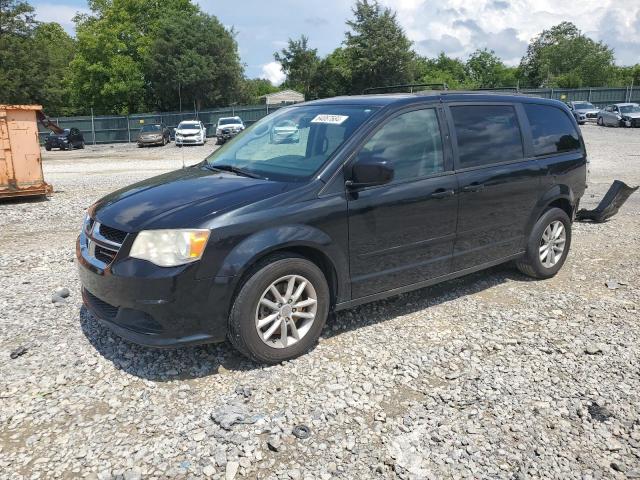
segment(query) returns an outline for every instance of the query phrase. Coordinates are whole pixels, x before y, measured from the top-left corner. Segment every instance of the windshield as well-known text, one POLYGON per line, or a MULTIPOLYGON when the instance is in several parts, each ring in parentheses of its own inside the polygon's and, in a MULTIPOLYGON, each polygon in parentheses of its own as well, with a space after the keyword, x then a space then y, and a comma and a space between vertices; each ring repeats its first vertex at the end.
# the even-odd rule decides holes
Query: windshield
POLYGON ((56 133, 52 131, 48 134, 51 136, 64 135, 66 135, 70 133, 70 130, 68 129, 64 129, 64 132, 61 134, 56 133))
POLYGON ((596 109, 596 107, 594 107, 594 105, 588 102, 577 102, 573 104, 576 109, 596 109))
POLYGON ((200 125, 198 123, 194 122, 183 122, 178 125, 178 129, 199 129, 200 127, 200 125))
POLYGON ((317 172, 338 147, 344 143, 363 122, 375 112, 375 108, 360 106, 322 105, 310 106, 283 108, 259 121, 241 133, 233 140, 214 152, 206 161, 209 166, 232 166, 263 178, 279 181, 304 181, 317 172))
POLYGON ((627 114, 630 113, 640 113, 640 106, 638 105, 624 105, 619 107, 621 113, 627 114))
POLYGON ((141 132, 153 132, 160 131, 161 129, 160 125, 146 125, 142 127, 141 132))
POLYGON ((242 123, 240 119, 232 118, 228 118, 224 119, 220 119, 218 122, 218 125, 240 124, 242 123))

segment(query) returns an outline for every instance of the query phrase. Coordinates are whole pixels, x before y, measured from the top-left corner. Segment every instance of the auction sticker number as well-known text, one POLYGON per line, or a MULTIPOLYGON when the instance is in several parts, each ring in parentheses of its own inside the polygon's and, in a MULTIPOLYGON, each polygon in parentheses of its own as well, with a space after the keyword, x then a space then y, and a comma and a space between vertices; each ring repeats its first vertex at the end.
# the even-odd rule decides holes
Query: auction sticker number
POLYGON ((322 114, 318 114, 310 123, 322 123, 340 125, 350 117, 342 115, 322 114))

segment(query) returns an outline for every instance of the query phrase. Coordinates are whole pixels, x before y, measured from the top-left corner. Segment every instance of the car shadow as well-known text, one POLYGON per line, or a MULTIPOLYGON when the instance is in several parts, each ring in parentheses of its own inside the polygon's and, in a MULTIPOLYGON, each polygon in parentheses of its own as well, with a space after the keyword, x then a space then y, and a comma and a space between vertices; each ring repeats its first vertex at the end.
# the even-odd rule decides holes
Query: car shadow
MULTIPOLYGON (((119 337, 104 326, 82 305, 79 314, 80 326, 85 336, 96 350, 117 368, 139 378, 161 382, 180 379, 195 379, 219 374, 228 371, 245 371, 263 368, 263 365, 250 361, 236 351, 228 342, 209 345, 159 349, 140 346, 119 337)), ((380 323, 491 288, 508 281, 525 282, 536 281, 521 274, 510 265, 506 264, 446 282, 331 314, 321 335, 324 340, 368 325, 380 323)))

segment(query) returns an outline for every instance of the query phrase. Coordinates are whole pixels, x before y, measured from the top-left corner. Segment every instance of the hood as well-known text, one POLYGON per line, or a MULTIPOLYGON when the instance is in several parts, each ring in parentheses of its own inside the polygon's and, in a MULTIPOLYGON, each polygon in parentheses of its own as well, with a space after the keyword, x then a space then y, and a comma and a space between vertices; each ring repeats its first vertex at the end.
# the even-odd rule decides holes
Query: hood
POLYGON ((242 128, 243 126, 242 124, 236 123, 234 124, 227 124, 216 127, 219 129, 232 128, 242 128))
POLYGON ((640 112, 634 112, 632 113, 625 113, 621 114, 621 116, 634 119, 640 118, 640 112))
POLYGON ((117 191, 99 200, 92 208, 91 214, 100 222, 108 226, 128 232, 135 232, 145 229, 174 228, 194 228, 202 225, 203 220, 227 210, 276 195, 286 189, 289 184, 237 176, 223 172, 210 171, 199 166, 195 166, 154 177, 117 191))
POLYGON ((587 114, 592 113, 592 114, 596 114, 601 110, 596 109, 575 109, 576 112, 583 114, 587 114))

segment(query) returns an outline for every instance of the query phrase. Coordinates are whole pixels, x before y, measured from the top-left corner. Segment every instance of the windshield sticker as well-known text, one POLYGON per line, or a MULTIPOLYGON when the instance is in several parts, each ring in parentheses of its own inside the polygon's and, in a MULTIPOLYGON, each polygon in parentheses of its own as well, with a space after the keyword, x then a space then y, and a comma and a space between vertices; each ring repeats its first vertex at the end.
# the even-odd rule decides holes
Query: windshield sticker
POLYGON ((340 125, 350 117, 342 115, 322 114, 318 114, 310 123, 322 123, 340 125))

